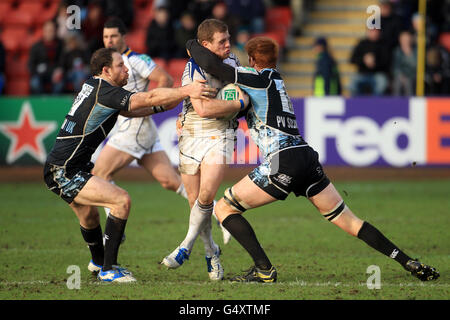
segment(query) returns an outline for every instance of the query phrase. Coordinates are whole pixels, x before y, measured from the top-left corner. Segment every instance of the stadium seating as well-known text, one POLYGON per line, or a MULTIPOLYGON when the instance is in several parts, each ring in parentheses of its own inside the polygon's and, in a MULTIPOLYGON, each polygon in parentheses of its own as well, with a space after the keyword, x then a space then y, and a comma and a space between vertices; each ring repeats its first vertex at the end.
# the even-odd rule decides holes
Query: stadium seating
POLYGON ((6 61, 5 72, 8 79, 17 78, 29 78, 29 72, 27 64, 28 64, 28 59, 29 55, 27 53, 21 52, 22 53, 12 54, 9 53, 6 57, 6 61))
POLYGON ((1 35, 1 40, 7 52, 14 53, 20 52, 22 47, 22 43, 28 36, 28 28, 22 27, 8 27, 3 29, 3 31, 1 35))
POLYGON ((177 58, 175 59, 171 59, 168 63, 166 71, 173 77, 175 87, 181 86, 181 78, 188 60, 189 59, 185 59, 177 58))
POLYGON ((12 78, 8 78, 7 83, 6 81, 5 93, 6 95, 21 96, 26 96, 30 94, 29 78, 20 78, 16 79, 12 78))
POLYGON ((0 4, 0 25, 1 27, 4 23, 4 18, 8 15, 11 10, 11 6, 10 3, 3 1, 1 1, 0 4))
POLYGON ((130 48, 135 51, 141 53, 146 53, 146 31, 141 29, 136 29, 138 30, 133 30, 127 33, 126 38, 127 43, 130 48))
POLYGON ((135 0, 133 3, 134 7, 134 11, 135 17, 133 21, 133 24, 132 29, 134 30, 139 29, 146 30, 151 21, 153 17, 153 2, 151 1, 139 0, 135 0))

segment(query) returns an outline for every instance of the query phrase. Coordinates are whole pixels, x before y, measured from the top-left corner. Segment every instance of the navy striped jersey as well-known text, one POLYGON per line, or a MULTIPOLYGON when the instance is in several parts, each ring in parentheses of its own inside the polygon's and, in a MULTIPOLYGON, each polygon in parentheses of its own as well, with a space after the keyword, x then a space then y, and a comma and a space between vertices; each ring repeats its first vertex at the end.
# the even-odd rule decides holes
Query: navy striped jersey
POLYGON ((133 93, 120 87, 111 85, 106 81, 99 78, 90 78, 84 83, 64 121, 58 134, 54 145, 47 158, 47 162, 56 165, 68 167, 82 167, 86 165, 90 162, 92 155, 114 126, 120 111, 124 110, 128 112, 130 97, 133 93))

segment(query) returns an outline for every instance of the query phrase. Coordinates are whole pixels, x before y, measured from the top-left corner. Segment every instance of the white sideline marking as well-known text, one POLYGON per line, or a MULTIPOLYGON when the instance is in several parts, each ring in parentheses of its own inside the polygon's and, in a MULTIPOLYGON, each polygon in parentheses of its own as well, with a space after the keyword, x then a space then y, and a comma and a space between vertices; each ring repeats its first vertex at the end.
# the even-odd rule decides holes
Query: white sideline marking
MULTIPOLYGON (((295 286, 304 287, 349 287, 347 288, 359 287, 366 288, 367 284, 364 282, 333 282, 329 281, 325 282, 311 282, 300 280, 285 282, 270 283, 266 284, 256 283, 231 283, 225 280, 221 283, 235 285, 261 285, 286 286, 297 287, 295 286)), ((450 287, 450 284, 446 283, 418 282, 394 283, 385 283, 381 282, 382 287, 450 287)), ((62 280, 58 281, 46 281, 42 280, 22 281, 1 281, 0 286, 23 286, 57 284, 65 285, 65 281, 62 280)), ((178 285, 182 284, 203 286, 208 285, 216 285, 221 282, 199 281, 193 281, 169 282, 165 281, 164 284, 171 285, 178 285)), ((93 280, 91 281, 81 281, 87 284, 103 284, 99 281, 93 280)), ((141 280, 136 283, 144 285, 153 281, 141 280)))

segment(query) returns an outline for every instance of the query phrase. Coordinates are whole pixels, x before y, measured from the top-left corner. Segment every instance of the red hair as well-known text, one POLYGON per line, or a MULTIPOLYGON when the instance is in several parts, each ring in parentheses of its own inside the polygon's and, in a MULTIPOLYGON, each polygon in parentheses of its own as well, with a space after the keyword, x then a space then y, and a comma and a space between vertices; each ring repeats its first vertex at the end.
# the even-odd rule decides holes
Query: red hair
POLYGON ((279 47, 276 41, 268 37, 259 36, 249 40, 245 47, 249 57, 252 57, 257 65, 262 68, 276 68, 278 57, 279 47))

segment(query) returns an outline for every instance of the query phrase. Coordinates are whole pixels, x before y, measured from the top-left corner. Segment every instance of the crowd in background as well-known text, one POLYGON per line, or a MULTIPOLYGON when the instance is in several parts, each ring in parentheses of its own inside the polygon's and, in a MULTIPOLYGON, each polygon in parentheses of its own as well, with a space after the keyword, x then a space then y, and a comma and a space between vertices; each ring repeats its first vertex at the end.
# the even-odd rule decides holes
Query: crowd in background
MULTIPOLYGON (((119 16, 130 30, 133 26, 135 15, 133 1, 107 0, 62 0, 59 10, 54 18, 43 25, 42 39, 33 45, 29 53, 30 89, 31 94, 56 94, 78 92, 83 81, 89 76, 89 58, 94 51, 103 46, 102 37, 103 24, 109 16, 119 16), (81 29, 69 30, 65 24, 68 16, 67 9, 71 4, 81 7, 81 29)), ((302 8, 310 8, 314 2, 310 0, 299 1, 291 0, 197 0, 188 1, 167 0, 153 0, 154 13, 146 31, 147 36, 145 40, 146 53, 152 57, 168 60, 176 58, 187 58, 185 44, 187 40, 195 37, 197 25, 206 18, 216 18, 227 22, 232 41, 232 50, 245 66, 248 62, 244 46, 252 34, 265 32, 265 13, 268 5, 290 5, 298 11, 299 2, 302 8)), ((417 13, 417 1, 402 0, 380 1, 382 29, 367 30, 366 37, 359 42, 353 50, 350 62, 357 66, 357 73, 349 85, 350 95, 414 95, 415 91, 417 48, 416 42, 419 23, 421 18, 417 13)), ((450 94, 450 52, 438 43, 440 33, 450 31, 450 0, 435 0, 428 1, 426 27, 426 56, 425 91, 427 95, 439 95, 450 94)), ((318 54, 314 86, 324 86, 319 90, 324 94, 341 94, 342 90, 339 77, 339 71, 330 51, 325 38, 318 38, 314 46, 318 54)), ((0 42, 0 94, 4 83, 5 52, 0 42)), ((292 35, 301 35, 300 14, 293 12, 294 21, 292 35)))
MULTIPOLYGON (((380 22, 381 28, 367 29, 365 37, 359 41, 353 49, 349 62, 355 65, 357 69, 356 75, 351 79, 349 90, 351 96, 372 95, 381 96, 385 95, 404 96, 416 95, 417 57, 417 40, 422 18, 418 13, 418 1, 401 0, 397 1, 380 0, 379 4, 381 17, 380 22)), ((450 49, 439 43, 440 35, 446 32, 450 32, 450 1, 446 0, 427 1, 425 67, 425 95, 450 95, 450 49)), ((327 95, 340 94, 340 81, 335 62, 327 44, 327 39, 319 38, 315 44, 315 49, 318 53, 315 78, 314 90, 317 95, 327 95)))

